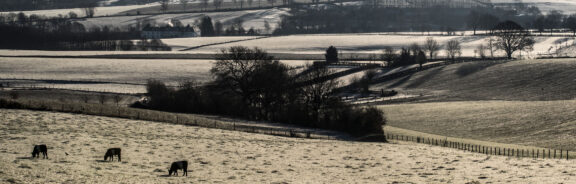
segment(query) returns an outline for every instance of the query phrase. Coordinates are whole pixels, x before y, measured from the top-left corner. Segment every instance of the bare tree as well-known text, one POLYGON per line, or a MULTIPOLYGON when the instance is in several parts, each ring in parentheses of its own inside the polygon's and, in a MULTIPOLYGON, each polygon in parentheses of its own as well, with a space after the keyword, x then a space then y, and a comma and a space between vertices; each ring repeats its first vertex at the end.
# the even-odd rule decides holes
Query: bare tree
MULTIPOLYGON (((338 87, 339 83, 336 79, 332 79, 321 82, 313 83, 313 84, 302 87, 302 94, 304 97, 305 104, 309 104, 312 115, 316 121, 318 121, 321 109, 327 105, 326 103, 329 101, 330 95, 334 89, 338 87)), ((311 72, 300 78, 300 80, 307 81, 315 80, 321 78, 331 75, 333 72, 329 69, 325 67, 315 67, 311 72)), ((313 67, 315 66, 307 66, 309 67, 313 67)))
POLYGON ((265 114, 272 113, 268 107, 282 104, 276 100, 283 100, 280 96, 287 88, 288 81, 290 77, 287 72, 287 66, 279 62, 262 50, 258 48, 251 49, 246 47, 239 46, 235 46, 227 49, 222 49, 220 53, 216 54, 216 61, 210 73, 215 77, 214 84, 230 91, 231 94, 236 94, 240 98, 243 105, 250 109, 242 109, 247 113, 251 114, 252 118, 259 119, 267 119, 265 114))
POLYGON ((386 46, 383 51, 383 52, 380 57, 380 59, 386 62, 386 67, 387 67, 391 66, 395 59, 398 58, 398 54, 396 52, 392 47, 388 46, 386 46))
POLYGON ((512 59, 512 56, 515 51, 521 51, 526 49, 530 49, 535 43, 534 39, 532 39, 527 31, 523 27, 512 21, 506 21, 498 24, 495 28, 493 32, 496 37, 496 41, 495 41, 494 45, 497 49, 502 50, 506 53, 508 59, 512 59))
POLYGON ((419 68, 422 69, 423 64, 425 64, 427 60, 426 58, 426 54, 422 51, 419 51, 417 55, 415 56, 415 60, 418 65, 419 63, 419 68))
POLYGON ((564 27, 568 28, 571 32, 572 31, 574 36, 576 36, 576 14, 572 14, 572 15, 566 17, 563 22, 564 22, 564 27))
POLYGON ((187 6, 189 2, 189 0, 179 0, 180 5, 181 5, 183 10, 186 10, 187 6))
MULTIPOLYGON (((208 6, 209 6, 209 0, 200 0, 200 4, 202 8, 202 11, 206 11, 208 6)), ((219 0, 222 1, 224 0, 219 0)), ((220 3, 222 3, 221 1, 220 3)))
POLYGON ((166 12, 169 8, 169 2, 171 1, 167 0, 161 0, 160 3, 160 8, 162 12, 166 12))
POLYGON ((486 46, 483 44, 479 44, 481 45, 478 45, 476 50, 474 50, 478 53, 479 57, 483 59, 486 58, 486 46))
POLYGON ((461 46, 459 41, 457 40, 451 40, 446 43, 446 52, 448 57, 453 61, 455 60, 455 57, 461 55, 461 46))
MULTIPOLYGON (((222 5, 223 1, 224 0, 213 0, 213 5, 217 11, 222 5)), ((206 0, 201 0, 204 1, 208 1, 206 0)))
POLYGON ((99 104, 104 104, 106 102, 107 98, 107 96, 103 93, 102 93, 98 95, 98 101, 101 103, 99 104))
POLYGON ((434 58, 435 57, 437 53, 441 48, 440 44, 435 40, 434 41, 433 37, 428 37, 424 45, 424 52, 425 50, 428 54, 430 59, 434 58))
POLYGON ((277 0, 267 0, 267 2, 273 6, 275 5, 273 4, 275 4, 277 0))
POLYGON ((113 96, 113 99, 117 107, 118 105, 119 107, 119 103, 123 100, 123 97, 121 95, 117 94, 113 96))
POLYGON ((242 9, 244 4, 245 0, 238 0, 240 5, 240 9, 242 9))
POLYGON ((85 7, 81 9, 84 11, 85 15, 87 18, 91 18, 94 17, 96 11, 96 7, 85 7))
POLYGON ((486 42, 488 42, 486 45, 486 47, 488 50, 490 54, 490 57, 493 58, 494 58, 494 54, 496 51, 495 43, 495 39, 491 37, 491 38, 486 39, 486 42))
POLYGON ((409 48, 410 52, 411 50, 411 55, 413 56, 417 56, 418 54, 418 52, 422 51, 422 50, 421 46, 417 43, 412 43, 409 48))
POLYGON ((271 31, 271 26, 267 20, 265 20, 264 23, 264 27, 266 31, 267 34, 272 34, 271 31))
POLYGON ((476 31, 481 25, 481 17, 479 13, 475 11, 471 11, 469 15, 467 17, 467 25, 468 27, 473 29, 473 34, 476 35, 476 31))

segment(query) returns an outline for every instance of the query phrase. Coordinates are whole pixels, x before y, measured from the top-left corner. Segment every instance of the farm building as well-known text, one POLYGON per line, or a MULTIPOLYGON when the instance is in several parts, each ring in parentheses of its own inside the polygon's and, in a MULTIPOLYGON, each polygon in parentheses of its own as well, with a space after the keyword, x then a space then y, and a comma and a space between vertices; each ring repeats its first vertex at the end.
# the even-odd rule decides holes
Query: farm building
POLYGON ((194 28, 189 25, 185 27, 173 27, 169 26, 163 27, 151 27, 151 26, 143 28, 141 35, 142 38, 150 39, 171 38, 180 38, 193 37, 197 37, 197 33, 195 32, 194 28))

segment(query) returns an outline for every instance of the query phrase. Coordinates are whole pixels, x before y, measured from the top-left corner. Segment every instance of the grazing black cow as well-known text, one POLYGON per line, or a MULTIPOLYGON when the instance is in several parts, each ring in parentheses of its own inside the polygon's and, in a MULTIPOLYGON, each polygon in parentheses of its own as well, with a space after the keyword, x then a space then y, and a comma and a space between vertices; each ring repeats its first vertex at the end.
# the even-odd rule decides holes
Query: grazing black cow
POLYGON ((121 160, 121 149, 119 148, 111 148, 109 149, 108 149, 104 157, 104 161, 107 161, 110 156, 110 161, 113 161, 113 158, 115 154, 118 158, 119 163, 121 160))
POLYGON ((186 161, 179 161, 177 162, 173 162, 169 170, 169 176, 171 176, 173 172, 176 177, 177 175, 177 170, 182 169, 183 171, 183 176, 187 176, 188 164, 188 162, 186 161))
POLYGON ((35 145, 32 153, 32 158, 37 158, 35 157, 39 158, 40 153, 42 153, 44 159, 48 158, 47 147, 46 145, 35 145))

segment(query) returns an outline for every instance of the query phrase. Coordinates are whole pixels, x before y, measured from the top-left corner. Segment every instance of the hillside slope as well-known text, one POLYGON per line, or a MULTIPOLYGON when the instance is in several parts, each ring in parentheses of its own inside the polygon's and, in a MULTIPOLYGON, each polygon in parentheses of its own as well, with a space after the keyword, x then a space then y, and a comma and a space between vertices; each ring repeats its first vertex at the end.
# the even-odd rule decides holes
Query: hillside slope
POLYGON ((431 96, 440 101, 449 100, 561 100, 567 100, 576 98, 576 85, 573 84, 576 79, 576 59, 556 59, 554 60, 524 60, 505 62, 497 62, 487 61, 453 64, 424 71, 405 77, 389 81, 372 86, 373 90, 382 89, 393 89, 410 94, 421 94, 425 96, 431 96))
POLYGON ((465 183, 475 181, 486 183, 568 183, 575 180, 576 167, 573 160, 534 159, 511 159, 507 157, 490 156, 451 149, 406 143, 393 144, 352 142, 290 138, 159 123, 81 115, 2 109, 0 114, 3 118, 0 124, 0 183, 465 183), (169 164, 178 160, 188 160, 189 164, 188 177, 167 177, 169 164), (47 144, 50 159, 29 159, 30 153, 33 144, 47 144), (122 162, 106 162, 102 161, 105 150, 112 147, 122 147, 122 162))

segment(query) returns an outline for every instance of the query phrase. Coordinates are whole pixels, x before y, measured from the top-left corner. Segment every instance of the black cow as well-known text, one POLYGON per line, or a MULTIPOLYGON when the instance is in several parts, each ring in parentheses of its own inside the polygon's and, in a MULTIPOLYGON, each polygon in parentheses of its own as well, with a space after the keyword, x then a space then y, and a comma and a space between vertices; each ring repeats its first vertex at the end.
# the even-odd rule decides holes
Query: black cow
POLYGON ((41 152, 42 154, 44 159, 48 158, 47 147, 46 145, 35 145, 32 153, 32 158, 39 158, 40 154, 41 152))
POLYGON ((177 175, 177 170, 182 169, 183 171, 183 176, 187 176, 188 164, 188 162, 186 161, 179 161, 177 162, 173 162, 169 170, 169 176, 171 176, 173 172, 176 177, 177 175))
POLYGON ((113 158, 115 154, 118 158, 119 163, 121 160, 121 149, 119 148, 111 148, 109 149, 108 149, 104 157, 104 161, 107 161, 110 156, 110 161, 113 161, 113 158))

